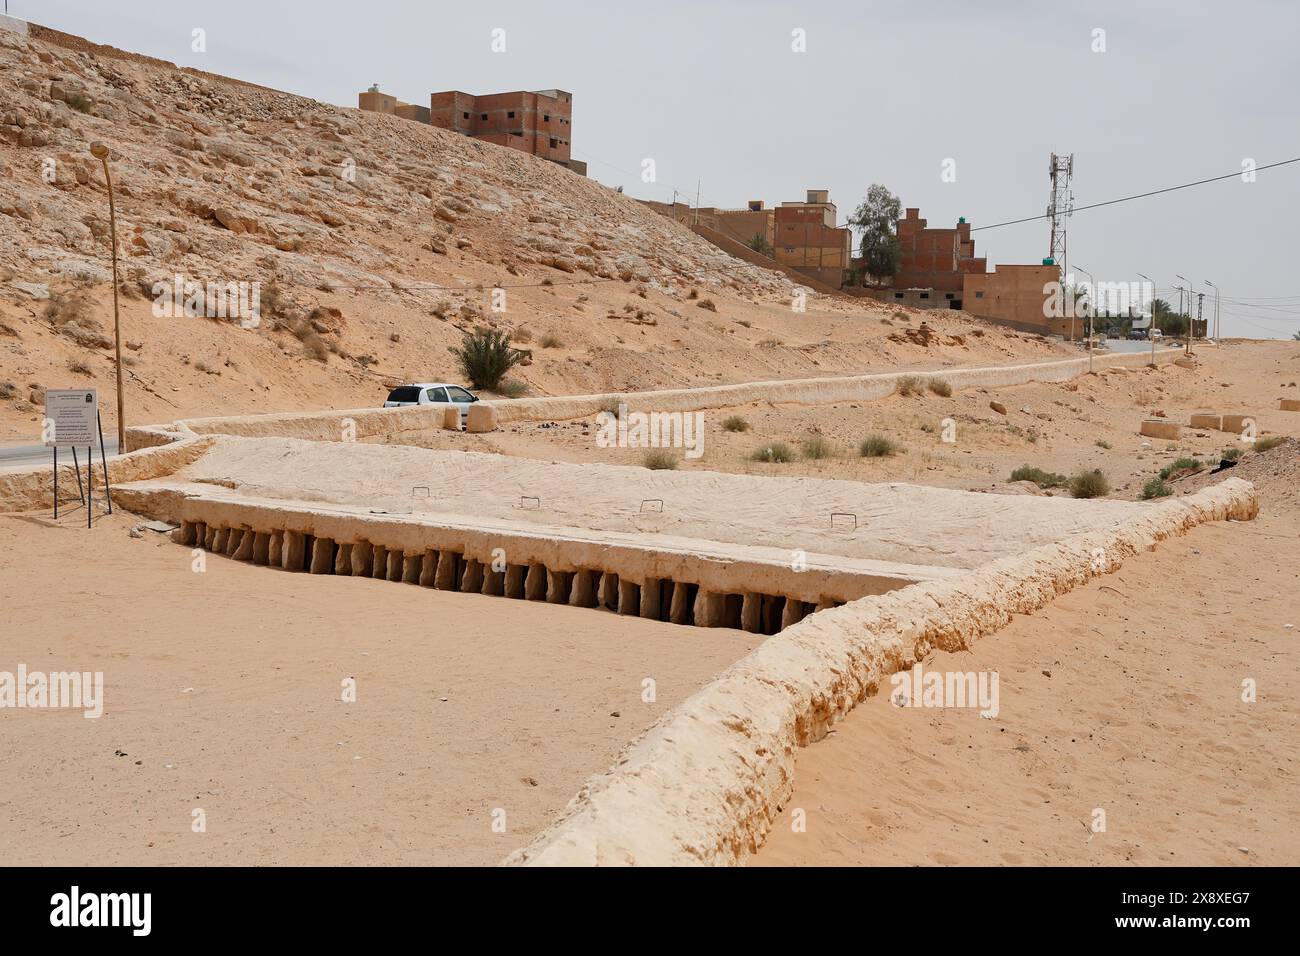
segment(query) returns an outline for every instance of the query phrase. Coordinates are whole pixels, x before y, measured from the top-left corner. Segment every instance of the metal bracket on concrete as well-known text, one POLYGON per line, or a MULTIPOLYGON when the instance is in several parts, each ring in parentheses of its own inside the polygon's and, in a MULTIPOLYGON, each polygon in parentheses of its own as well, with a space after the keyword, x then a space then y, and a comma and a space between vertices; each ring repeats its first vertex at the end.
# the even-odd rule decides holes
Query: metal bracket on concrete
POLYGON ((519 508, 523 510, 538 510, 540 507, 540 498, 535 496, 520 496, 519 508), (531 507, 526 503, 532 502, 531 507))
POLYGON ((851 518, 853 522, 852 529, 856 530, 858 526, 858 519, 857 515, 853 513, 835 512, 830 514, 830 524, 833 529, 838 527, 844 529, 844 521, 837 525, 836 518, 851 518))
POLYGON ((431 489, 427 486, 412 486, 412 498, 429 498, 431 495, 431 489))
POLYGON ((659 506, 651 511, 654 513, 662 513, 663 509, 663 499, 643 499, 639 511, 641 513, 646 513, 646 504, 656 504, 659 506))

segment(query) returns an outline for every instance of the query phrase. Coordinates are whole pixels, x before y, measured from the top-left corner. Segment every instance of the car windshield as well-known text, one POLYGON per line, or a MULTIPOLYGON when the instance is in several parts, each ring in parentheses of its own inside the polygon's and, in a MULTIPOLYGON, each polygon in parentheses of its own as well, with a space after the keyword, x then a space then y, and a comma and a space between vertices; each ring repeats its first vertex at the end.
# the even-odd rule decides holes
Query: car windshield
POLYGON ((394 402, 407 402, 414 403, 419 401, 419 389, 412 386, 402 386, 394 389, 390 392, 387 401, 394 402))

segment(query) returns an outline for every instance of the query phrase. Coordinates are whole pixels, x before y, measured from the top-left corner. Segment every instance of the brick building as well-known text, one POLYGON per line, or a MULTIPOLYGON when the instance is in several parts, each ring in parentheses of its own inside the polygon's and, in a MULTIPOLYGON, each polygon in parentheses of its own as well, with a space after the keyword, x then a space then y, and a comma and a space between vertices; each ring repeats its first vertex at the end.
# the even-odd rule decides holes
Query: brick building
POLYGON ((431 95, 429 112, 432 125, 519 150, 556 162, 585 175, 586 165, 570 158, 571 141, 572 95, 559 89, 530 92, 522 91, 475 96, 459 91, 445 91, 431 95))
POLYGON ((805 202, 783 202, 773 212, 774 238, 772 244, 776 261, 832 287, 839 288, 843 283, 846 271, 851 265, 852 236, 850 229, 837 227, 836 206, 829 201, 827 190, 808 190, 805 202))
POLYGON ((946 301, 956 301, 952 308, 962 308, 963 276, 967 274, 984 274, 987 268, 986 258, 974 256, 975 243, 970 236, 970 224, 962 217, 954 228, 929 228, 926 219, 919 218, 919 208, 907 208, 903 219, 898 220, 897 232, 900 248, 899 267, 893 279, 894 289, 933 289, 938 292, 955 294, 946 301))
POLYGON ((586 175, 586 164, 571 158, 572 94, 562 90, 522 91, 476 96, 459 91, 446 91, 431 94, 428 108, 403 103, 373 86, 358 96, 359 108, 403 117, 532 154, 564 166, 582 175, 586 175))

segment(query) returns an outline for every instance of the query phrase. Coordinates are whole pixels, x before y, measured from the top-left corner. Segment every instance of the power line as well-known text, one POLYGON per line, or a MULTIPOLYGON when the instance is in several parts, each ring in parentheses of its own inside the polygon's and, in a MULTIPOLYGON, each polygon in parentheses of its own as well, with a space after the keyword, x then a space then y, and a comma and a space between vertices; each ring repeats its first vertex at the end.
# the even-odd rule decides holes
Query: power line
MULTIPOLYGON (((1082 206, 1074 206, 1072 212, 1078 212, 1156 195, 1227 179, 1239 177, 1243 172, 1239 170, 1233 173, 1155 190, 1082 206)), ((971 232, 1041 220, 1049 218, 1049 213, 1025 218, 972 228, 971 232)), ((1255 167, 1254 172, 1300 162, 1300 156, 1283 161, 1255 167)))

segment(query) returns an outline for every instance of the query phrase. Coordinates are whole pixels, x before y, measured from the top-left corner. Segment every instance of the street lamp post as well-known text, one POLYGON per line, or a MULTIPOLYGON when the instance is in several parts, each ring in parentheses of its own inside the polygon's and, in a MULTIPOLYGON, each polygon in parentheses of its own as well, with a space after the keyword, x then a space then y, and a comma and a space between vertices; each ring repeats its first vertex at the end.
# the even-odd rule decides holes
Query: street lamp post
POLYGON ((1214 336, 1216 345, 1219 345, 1221 336, 1219 325, 1219 301, 1220 291, 1218 286, 1209 280, 1204 280, 1204 283, 1215 290, 1214 336))
POLYGON ((1089 372, 1093 371, 1093 337, 1094 331, 1093 322, 1096 306, 1094 299, 1096 286, 1095 277, 1090 271, 1083 269, 1076 264, 1075 268, 1089 276, 1088 308, 1087 321, 1087 345, 1089 361, 1089 372))
POLYGON ((1156 284, 1154 280, 1147 276, 1139 272, 1137 274, 1151 284, 1152 288, 1150 308, 1151 318, 1148 332, 1151 345, 1151 366, 1155 368, 1155 338, 1154 333, 1156 329, 1156 319, 1154 302, 1156 297, 1155 294, 1156 284))
MULTIPOLYGON (((1182 279, 1188 285, 1186 290, 1188 299, 1187 310, 1187 333, 1185 341, 1185 354, 1190 356, 1192 336, 1194 330, 1193 321, 1190 313, 1191 307, 1192 283, 1186 277, 1176 274, 1176 278, 1182 279)), ((1183 290, 1180 287, 1180 298, 1183 290)))
POLYGON ((111 176, 108 162, 110 151, 104 143, 96 141, 89 146, 91 154, 102 161, 108 193, 110 213, 110 229, 113 287, 115 354, 118 441, 118 454, 126 453, 124 401, 119 303, 117 253, 115 221, 115 209, 111 176))

